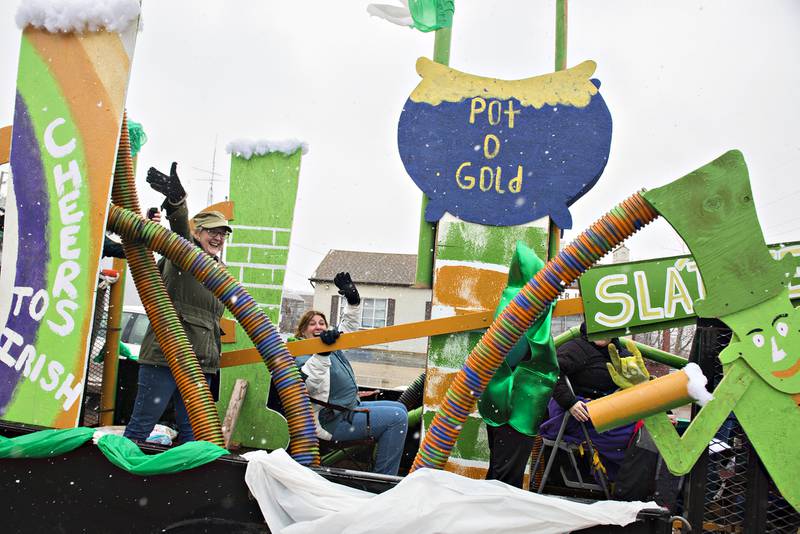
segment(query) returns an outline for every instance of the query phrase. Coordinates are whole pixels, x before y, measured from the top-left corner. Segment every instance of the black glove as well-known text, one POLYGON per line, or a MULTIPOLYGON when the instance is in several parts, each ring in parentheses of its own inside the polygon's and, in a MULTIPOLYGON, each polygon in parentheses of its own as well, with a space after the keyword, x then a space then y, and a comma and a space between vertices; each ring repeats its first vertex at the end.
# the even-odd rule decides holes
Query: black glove
POLYGON ((147 181, 154 190, 163 194, 173 206, 179 204, 186 198, 186 193, 180 181, 176 171, 177 162, 173 162, 171 168, 169 177, 152 167, 148 170, 147 177, 147 181))
POLYGON ((322 342, 327 345, 331 345, 334 344, 341 334, 336 327, 332 327, 332 328, 324 331, 320 333, 319 337, 322 342))
POLYGON ((359 293, 349 273, 345 272, 340 272, 335 275, 334 279, 334 283, 339 290, 338 293, 344 296, 350 305, 359 305, 361 300, 359 293))

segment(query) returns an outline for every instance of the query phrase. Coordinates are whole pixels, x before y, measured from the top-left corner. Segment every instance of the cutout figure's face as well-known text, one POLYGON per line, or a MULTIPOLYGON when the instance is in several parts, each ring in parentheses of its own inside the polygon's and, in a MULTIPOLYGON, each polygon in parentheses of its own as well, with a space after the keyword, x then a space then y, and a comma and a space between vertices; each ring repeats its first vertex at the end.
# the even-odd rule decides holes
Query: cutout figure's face
POLYGON ((785 291, 780 296, 743 311, 722 318, 734 331, 737 339, 726 348, 720 356, 723 363, 729 363, 740 357, 745 359, 749 366, 758 373, 760 377, 777 390, 787 393, 800 393, 800 308, 793 308, 785 291))

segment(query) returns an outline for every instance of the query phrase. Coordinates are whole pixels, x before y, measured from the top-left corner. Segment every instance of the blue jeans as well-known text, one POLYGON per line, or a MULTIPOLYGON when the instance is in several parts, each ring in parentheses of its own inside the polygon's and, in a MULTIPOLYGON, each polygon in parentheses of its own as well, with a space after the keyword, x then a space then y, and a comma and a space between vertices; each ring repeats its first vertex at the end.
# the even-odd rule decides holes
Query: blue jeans
MULTIPOLYGON (((178 426, 178 436, 175 443, 181 443, 195 440, 189 420, 188 414, 169 367, 158 366, 146 364, 139 364, 138 383, 138 389, 132 415, 124 431, 124 436, 128 438, 142 441, 146 440, 163 414, 171 397, 174 401, 176 422, 178 426)), ((205 375, 207 383, 211 375, 205 375)))
MULTIPOLYGON (((397 475, 407 434, 408 418, 406 407, 401 403, 393 401, 369 401, 360 403, 359 407, 368 409, 370 417, 371 436, 377 440, 377 450, 375 468, 376 473, 392 475, 397 475)), ((345 420, 339 422, 332 433, 335 440, 340 441, 363 439, 367 437, 366 420, 366 414, 355 412, 351 423, 345 420)))

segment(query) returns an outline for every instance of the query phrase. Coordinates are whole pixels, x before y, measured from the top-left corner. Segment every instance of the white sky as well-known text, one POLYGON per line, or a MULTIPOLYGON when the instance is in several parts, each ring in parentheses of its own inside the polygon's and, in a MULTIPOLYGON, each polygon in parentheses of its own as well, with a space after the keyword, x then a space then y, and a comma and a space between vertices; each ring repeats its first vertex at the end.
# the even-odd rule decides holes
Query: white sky
MULTIPOLYGON (((142 206, 155 205, 161 200, 143 181, 150 165, 167 172, 174 159, 190 196, 190 211, 200 210, 205 201, 216 138, 216 169, 223 177, 215 187, 215 201, 224 199, 230 163, 223 147, 235 138, 299 139, 308 143, 311 151, 303 158, 287 287, 310 290, 307 279, 330 248, 416 254, 420 193, 403 169, 396 146, 396 126, 403 103, 418 81, 413 65, 419 55, 432 56, 434 36, 402 28, 366 15, 367 1, 181 0, 143 0, 144 30, 138 37, 127 105, 130 118, 142 122, 149 139, 140 156, 137 178, 142 206)), ((609 164, 595 188, 572 207, 575 231, 580 231, 622 199, 642 187, 654 188, 695 169, 731 148, 741 148, 748 162, 757 206, 768 242, 800 240, 800 216, 796 207, 800 197, 800 107, 795 103, 800 85, 800 3, 790 0, 763 2, 748 1, 660 2, 571 0, 569 12, 568 65, 590 58, 598 62, 597 74, 615 125, 609 164)), ((554 70, 554 1, 512 0, 457 0, 450 66, 474 74, 514 80, 554 70)), ((1 0, 0 17, 0 125, 11 124, 20 33, 13 22, 17 1, 1 0)), ((628 241, 634 259, 682 254, 682 243, 663 222, 628 241)))

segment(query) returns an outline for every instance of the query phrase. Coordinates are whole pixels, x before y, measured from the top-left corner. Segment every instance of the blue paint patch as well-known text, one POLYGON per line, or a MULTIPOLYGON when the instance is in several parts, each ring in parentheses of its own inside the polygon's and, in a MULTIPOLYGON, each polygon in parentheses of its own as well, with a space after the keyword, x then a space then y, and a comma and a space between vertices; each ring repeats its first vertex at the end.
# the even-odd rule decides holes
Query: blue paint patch
MULTIPOLYGON (((436 222, 446 211, 464 220, 485 225, 506 226, 522 224, 549 215, 561 229, 571 228, 572 222, 568 207, 592 188, 602 173, 608 160, 612 130, 611 115, 601 95, 596 93, 587 106, 580 108, 564 104, 546 105, 539 109, 522 105, 518 99, 468 98, 456 103, 446 102, 435 105, 407 100, 399 121, 398 142, 400 156, 409 175, 430 200, 425 217, 428 222, 436 222)), ((591 80, 599 88, 599 81, 591 80)))

